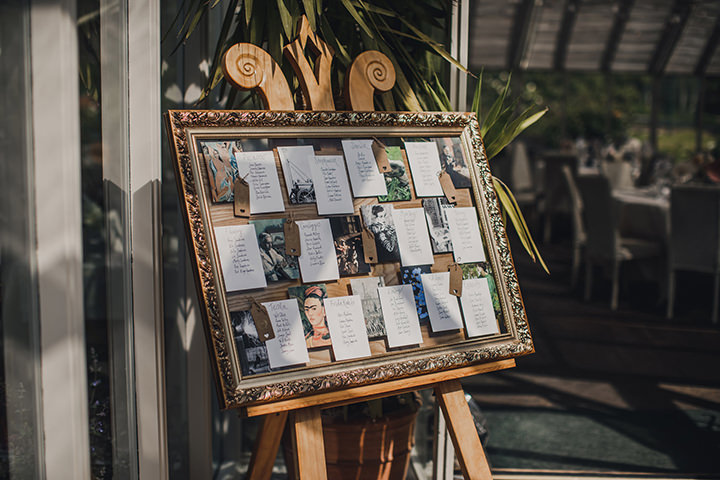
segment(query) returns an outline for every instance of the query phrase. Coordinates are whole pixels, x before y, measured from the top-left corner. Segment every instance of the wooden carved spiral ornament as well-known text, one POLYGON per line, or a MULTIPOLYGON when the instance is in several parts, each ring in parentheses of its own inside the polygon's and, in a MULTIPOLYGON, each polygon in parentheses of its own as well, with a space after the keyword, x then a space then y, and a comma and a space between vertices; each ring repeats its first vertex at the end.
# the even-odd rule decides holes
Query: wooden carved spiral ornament
POLYGON ((286 79, 277 63, 266 51, 254 45, 246 43, 240 43, 231 47, 225 54, 223 64, 223 71, 226 78, 232 85, 242 90, 256 89, 262 98, 265 109, 272 110, 294 110, 294 105, 292 95, 286 79))
POLYGON ((344 94, 347 107, 354 111, 374 111, 374 91, 386 92, 393 88, 396 78, 394 66, 388 57, 380 52, 371 50, 364 52, 357 56, 350 67, 346 76, 344 94))

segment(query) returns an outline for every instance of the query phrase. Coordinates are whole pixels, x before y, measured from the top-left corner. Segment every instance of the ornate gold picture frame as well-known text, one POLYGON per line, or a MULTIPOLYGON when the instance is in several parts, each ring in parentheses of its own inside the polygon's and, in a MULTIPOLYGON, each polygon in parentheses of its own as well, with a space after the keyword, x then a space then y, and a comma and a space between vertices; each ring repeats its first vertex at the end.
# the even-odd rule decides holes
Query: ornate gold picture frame
MULTIPOLYGON (((475 114, 458 113, 216 111, 170 111, 165 115, 192 264, 221 405, 224 409, 266 404, 307 396, 442 372, 460 372, 464 367, 507 359, 533 352, 533 344, 507 239, 475 114), (470 337, 465 329, 435 332, 427 322, 421 325, 423 342, 412 346, 391 349, 383 336, 369 338, 371 355, 357 359, 337 361, 330 347, 312 348, 307 363, 278 369, 253 370, 257 352, 241 340, 238 312, 248 311, 252 301, 262 302, 286 299, 293 287, 308 286, 291 275, 266 287, 239 291, 227 291, 217 247, 216 228, 290 217, 298 220, 328 218, 317 214, 314 204, 291 204, 277 151, 279 145, 312 145, 316 153, 342 155, 340 140, 375 139, 387 146, 400 146, 402 165, 408 174, 410 199, 391 202, 396 209, 422 207, 424 199, 416 197, 403 141, 436 141, 442 153, 443 142, 464 160, 468 181, 467 188, 458 188, 457 206, 474 207, 477 213, 486 260, 463 269, 464 278, 487 278, 493 301, 493 314, 498 333, 470 337), (209 158, 213 142, 233 143, 238 150, 249 149, 273 151, 286 212, 236 217, 226 194, 228 185, 221 187, 209 158)), ((383 278, 386 285, 400 284, 409 274, 397 262, 371 264, 370 271, 356 271, 324 285, 328 297, 350 295, 350 280, 371 277, 383 278)), ((453 253, 434 252, 434 264, 424 271, 445 272, 453 262, 453 253)), ((379 203, 377 198, 353 198, 355 215, 360 215, 360 206, 379 203)))

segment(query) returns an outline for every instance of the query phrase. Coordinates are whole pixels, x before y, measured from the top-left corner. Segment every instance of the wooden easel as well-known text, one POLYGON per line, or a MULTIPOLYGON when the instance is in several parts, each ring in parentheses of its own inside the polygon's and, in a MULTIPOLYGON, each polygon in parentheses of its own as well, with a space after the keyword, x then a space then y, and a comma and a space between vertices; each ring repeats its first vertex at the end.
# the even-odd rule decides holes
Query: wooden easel
POLYGON ((387 382, 382 384, 365 386, 253 407, 246 407, 243 413, 250 417, 265 415, 253 452, 247 478, 254 480, 266 480, 270 478, 284 429, 288 426, 292 435, 293 444, 297 457, 293 459, 299 480, 326 480, 324 445, 322 430, 321 410, 328 408, 414 391, 424 388, 434 388, 436 400, 442 410, 465 480, 492 479, 491 472, 460 383, 459 378, 515 367, 515 361, 511 359, 443 372, 387 382))
MULTIPOLYGON (((246 478, 253 480, 269 480, 285 428, 289 428, 296 457, 292 459, 298 480, 326 480, 327 476, 321 414, 320 410, 428 388, 434 388, 436 400, 443 413, 465 480, 485 480, 493 478, 460 383, 460 378, 515 367, 515 360, 510 359, 446 371, 283 401, 243 408, 242 414, 249 417, 264 416, 254 449, 246 478)), ((256 46, 248 44, 237 44, 229 49, 224 59, 223 68, 226 79, 236 87, 244 90, 255 89, 260 95, 267 110, 294 110, 293 95, 279 67, 268 53, 256 46)), ((335 110, 330 81, 330 70, 333 52, 331 48, 312 31, 306 18, 301 18, 297 40, 284 47, 284 52, 298 77, 304 98, 312 111, 335 110), (313 69, 304 54, 307 45, 316 56, 313 69)), ((374 93, 389 91, 395 83, 395 72, 391 61, 380 52, 367 51, 357 57, 347 72, 344 93, 347 108, 356 111, 374 111, 374 93)))

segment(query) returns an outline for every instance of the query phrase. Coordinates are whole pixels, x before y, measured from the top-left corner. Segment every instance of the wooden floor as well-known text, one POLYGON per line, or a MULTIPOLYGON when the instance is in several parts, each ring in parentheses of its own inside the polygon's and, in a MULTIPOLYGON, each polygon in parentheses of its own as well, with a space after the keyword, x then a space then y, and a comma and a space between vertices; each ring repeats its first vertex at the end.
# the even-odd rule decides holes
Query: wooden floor
POLYGON ((590 302, 582 301, 582 285, 573 290, 569 285, 569 245, 561 241, 541 249, 552 273, 550 277, 530 261, 517 244, 513 250, 530 326, 536 346, 536 354, 519 359, 515 370, 470 378, 463 382, 487 417, 489 435, 488 451, 493 468, 544 468, 550 470, 615 471, 660 471, 674 473, 720 473, 720 354, 720 327, 710 324, 712 277, 699 274, 681 274, 679 278, 676 319, 665 320, 664 288, 649 277, 645 265, 629 266, 625 272, 619 310, 613 313, 609 307, 610 285, 600 270, 596 272, 594 294, 590 302))

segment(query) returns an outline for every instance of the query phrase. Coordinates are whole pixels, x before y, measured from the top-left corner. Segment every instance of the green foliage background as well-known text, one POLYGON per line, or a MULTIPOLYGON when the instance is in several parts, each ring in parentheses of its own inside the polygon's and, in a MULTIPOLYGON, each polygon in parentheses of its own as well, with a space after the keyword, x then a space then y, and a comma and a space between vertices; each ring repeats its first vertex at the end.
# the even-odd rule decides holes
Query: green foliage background
MULTIPOLYGON (((451 2, 446 0, 268 0, 260 2, 255 0, 216 0, 212 2, 200 0, 189 0, 186 15, 178 17, 168 32, 178 32, 178 46, 188 39, 209 8, 224 8, 225 14, 210 71, 210 79, 203 92, 203 98, 218 86, 221 90, 219 97, 228 92, 227 108, 261 108, 259 100, 254 94, 245 94, 229 88, 222 76, 221 64, 222 56, 229 47, 240 42, 250 43, 260 46, 270 53, 292 83, 291 88, 297 89, 298 83, 282 53, 282 47, 296 38, 299 17, 306 15, 312 28, 334 49, 333 88, 336 95, 342 91, 345 71, 357 55, 367 50, 378 50, 388 56, 396 67, 396 88, 381 97, 379 108, 384 110, 445 111, 451 107, 441 79, 447 75, 450 64, 465 71, 463 67, 447 53, 445 44, 450 16, 451 2)), ((342 100, 338 96, 335 108, 343 109, 342 100)))

